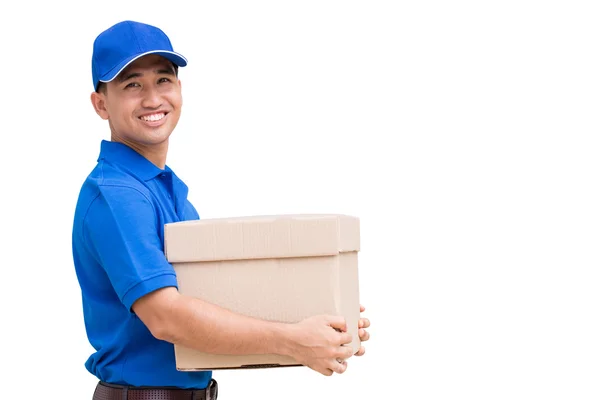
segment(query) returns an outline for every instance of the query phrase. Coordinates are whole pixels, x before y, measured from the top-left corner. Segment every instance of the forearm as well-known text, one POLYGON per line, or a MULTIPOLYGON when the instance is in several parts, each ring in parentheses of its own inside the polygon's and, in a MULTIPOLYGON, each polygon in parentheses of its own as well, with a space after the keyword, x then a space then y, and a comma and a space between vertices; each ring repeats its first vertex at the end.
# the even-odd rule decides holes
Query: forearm
POLYGON ((352 343, 353 338, 347 331, 346 321, 342 316, 316 315, 305 319, 297 323, 285 323, 271 322, 242 315, 192 297, 181 295, 174 286, 157 290, 142 297, 133 304, 133 310, 156 338, 207 353, 235 355, 264 354, 278 354, 292 357, 296 361, 326 375, 343 372, 346 368, 345 363, 338 362, 352 356, 353 348, 343 345, 352 343))
POLYGON ((275 354, 290 355, 290 344, 289 335, 293 327, 289 324, 273 322, 253 318, 232 312, 199 299, 181 295, 177 295, 170 301, 165 313, 161 318, 160 328, 156 329, 157 336, 161 339, 176 344, 210 353, 241 355, 250 354, 275 354))

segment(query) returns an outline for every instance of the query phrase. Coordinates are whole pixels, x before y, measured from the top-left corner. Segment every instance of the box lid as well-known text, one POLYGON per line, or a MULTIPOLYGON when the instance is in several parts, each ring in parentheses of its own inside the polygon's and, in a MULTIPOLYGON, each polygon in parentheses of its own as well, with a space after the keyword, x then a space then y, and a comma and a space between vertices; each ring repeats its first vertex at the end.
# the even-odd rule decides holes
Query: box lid
POLYGON ((338 214, 292 214, 281 215, 220 218, 186 221, 164 224, 164 246, 166 256, 169 262, 193 262, 244 259, 276 258, 335 255, 342 252, 359 251, 360 242, 359 221, 356 217, 338 214))

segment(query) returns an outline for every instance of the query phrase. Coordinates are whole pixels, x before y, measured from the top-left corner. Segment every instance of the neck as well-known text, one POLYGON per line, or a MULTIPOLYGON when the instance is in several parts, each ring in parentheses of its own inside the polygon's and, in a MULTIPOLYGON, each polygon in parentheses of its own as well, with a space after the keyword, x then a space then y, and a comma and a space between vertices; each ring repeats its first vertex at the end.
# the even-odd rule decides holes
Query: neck
POLYGON ((156 144, 146 144, 137 142, 133 142, 119 138, 111 135, 111 141, 123 143, 131 148, 147 159, 160 169, 164 169, 166 164, 166 160, 168 149, 168 139, 160 143, 156 144))

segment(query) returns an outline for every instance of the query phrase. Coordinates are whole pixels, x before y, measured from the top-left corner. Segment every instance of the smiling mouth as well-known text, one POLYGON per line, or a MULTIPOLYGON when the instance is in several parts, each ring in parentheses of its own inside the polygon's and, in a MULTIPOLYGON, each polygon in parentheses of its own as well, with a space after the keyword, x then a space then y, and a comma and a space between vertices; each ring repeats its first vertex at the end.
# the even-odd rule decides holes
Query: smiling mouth
POLYGON ((150 122, 154 122, 162 120, 167 114, 165 113, 157 113, 155 114, 147 115, 139 117, 142 121, 150 122))

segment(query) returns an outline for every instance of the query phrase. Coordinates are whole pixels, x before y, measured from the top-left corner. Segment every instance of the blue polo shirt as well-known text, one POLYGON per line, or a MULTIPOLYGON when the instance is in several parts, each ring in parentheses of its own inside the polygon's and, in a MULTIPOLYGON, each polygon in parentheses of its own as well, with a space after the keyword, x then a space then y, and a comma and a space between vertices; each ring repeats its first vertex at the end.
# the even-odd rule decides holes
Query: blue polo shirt
POLYGON ((163 249, 163 230, 166 223, 200 218, 198 213, 187 198, 188 188, 167 165, 163 171, 128 146, 116 142, 102 141, 98 163, 84 182, 76 206, 72 238, 72 248, 76 274, 81 287, 84 321, 89 341, 95 350, 85 364, 88 371, 104 382, 136 386, 171 386, 185 388, 205 388, 211 379, 211 372, 181 372, 176 370, 173 344, 156 339, 132 310, 132 304, 142 296, 163 287, 178 287, 173 266, 166 260, 163 249))

